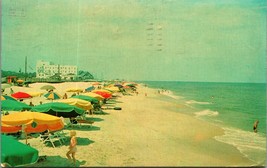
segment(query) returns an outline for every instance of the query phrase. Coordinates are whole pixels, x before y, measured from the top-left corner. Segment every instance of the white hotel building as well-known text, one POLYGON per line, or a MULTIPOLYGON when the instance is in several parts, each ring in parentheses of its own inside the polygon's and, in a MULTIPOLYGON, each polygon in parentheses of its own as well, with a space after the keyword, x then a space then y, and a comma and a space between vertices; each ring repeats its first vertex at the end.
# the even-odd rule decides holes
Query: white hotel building
POLYGON ((76 74, 78 73, 77 66, 64 65, 54 64, 51 62, 41 61, 37 61, 36 68, 36 78, 48 78, 53 76, 54 75, 59 73, 62 79, 68 79, 73 78, 78 75, 76 74))

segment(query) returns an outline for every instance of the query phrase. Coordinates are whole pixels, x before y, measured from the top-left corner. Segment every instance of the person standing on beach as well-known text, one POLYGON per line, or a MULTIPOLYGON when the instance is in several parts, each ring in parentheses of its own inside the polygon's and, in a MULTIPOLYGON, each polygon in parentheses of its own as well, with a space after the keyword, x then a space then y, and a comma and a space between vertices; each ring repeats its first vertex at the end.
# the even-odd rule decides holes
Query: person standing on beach
POLYGON ((259 120, 256 120, 253 126, 253 129, 255 133, 257 133, 257 129, 259 122, 259 120))
POLYGON ((71 162, 73 162, 74 166, 76 163, 75 154, 77 151, 77 146, 76 148, 77 143, 76 136, 76 131, 72 130, 71 132, 70 130, 70 136, 71 138, 70 143, 69 150, 66 154, 66 155, 71 162), (72 155, 72 159, 71 157, 70 155, 72 155))

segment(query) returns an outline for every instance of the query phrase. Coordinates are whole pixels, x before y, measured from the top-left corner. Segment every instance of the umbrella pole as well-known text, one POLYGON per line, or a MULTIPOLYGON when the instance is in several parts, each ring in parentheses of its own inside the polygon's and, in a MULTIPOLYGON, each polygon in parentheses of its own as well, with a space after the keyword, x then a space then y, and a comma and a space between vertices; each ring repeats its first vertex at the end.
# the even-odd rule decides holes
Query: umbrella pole
POLYGON ((26 139, 26 145, 28 145, 27 140, 27 133, 25 131, 26 139))
POLYGON ((22 125, 22 135, 23 133, 26 137, 25 136, 26 140, 26 145, 27 143, 27 132, 25 131, 26 127, 26 125, 22 125))

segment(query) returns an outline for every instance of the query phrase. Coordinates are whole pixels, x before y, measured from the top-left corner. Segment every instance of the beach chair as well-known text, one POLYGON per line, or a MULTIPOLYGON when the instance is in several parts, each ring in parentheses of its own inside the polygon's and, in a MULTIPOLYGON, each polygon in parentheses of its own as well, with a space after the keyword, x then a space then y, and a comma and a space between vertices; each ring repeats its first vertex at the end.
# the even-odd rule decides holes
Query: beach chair
POLYGON ((93 123, 95 122, 93 121, 87 120, 85 117, 81 116, 80 117, 76 117, 76 121, 78 122, 80 128, 82 124, 89 124, 90 129, 91 128, 93 123))
POLYGON ((62 130, 54 132, 54 136, 58 138, 61 142, 62 140, 62 143, 65 143, 66 142, 68 138, 67 133, 66 133, 62 130))
POLYGON ((92 121, 81 119, 77 119, 77 121, 80 127, 81 127, 82 124, 89 124, 90 129, 91 128, 93 123, 95 122, 93 121, 92 121))
POLYGON ((63 122, 64 120, 64 125, 66 128, 71 126, 72 128, 73 126, 73 125, 70 120, 69 118, 64 118, 63 122))
POLYGON ((40 138, 42 143, 45 144, 47 143, 45 142, 47 142, 51 143, 54 148, 55 148, 55 144, 53 144, 57 141, 59 141, 60 145, 62 145, 61 141, 58 136, 50 133, 47 134, 43 134, 45 135, 40 134, 40 138))

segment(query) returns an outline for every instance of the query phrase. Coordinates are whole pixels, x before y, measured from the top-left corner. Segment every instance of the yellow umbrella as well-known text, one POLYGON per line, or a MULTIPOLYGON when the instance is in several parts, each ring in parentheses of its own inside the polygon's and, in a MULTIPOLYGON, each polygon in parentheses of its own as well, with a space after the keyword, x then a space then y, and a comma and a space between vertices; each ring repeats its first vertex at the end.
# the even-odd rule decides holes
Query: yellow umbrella
MULTIPOLYGON (((38 133, 46 131, 44 130, 55 131, 60 130, 64 128, 64 124, 61 118, 47 114, 43 113, 35 112, 31 112, 25 111, 27 112, 18 112, 3 116, 2 115, 1 122, 1 132, 4 133, 9 133, 16 132, 20 130, 24 131, 26 134, 29 133, 38 133)), ((26 144, 27 142, 27 137, 26 139, 26 144)))
POLYGON ((20 79, 16 81, 19 83, 23 83, 24 81, 25 80, 20 79))
POLYGON ((83 89, 79 88, 70 88, 65 91, 69 92, 83 92, 83 89))
POLYGON ((92 109, 92 106, 90 102, 88 101, 83 100, 75 98, 70 98, 68 99, 62 99, 55 102, 67 103, 65 104, 67 104, 76 106, 85 110, 89 110, 92 109))
POLYGON ((86 92, 88 93, 84 93, 80 95, 90 96, 96 98, 100 101, 104 99, 105 98, 100 95, 92 92, 86 92))
POLYGON ((105 88, 114 92, 116 92, 120 91, 118 87, 113 86, 111 87, 110 87, 105 88))
POLYGON ((25 92, 27 93, 33 97, 39 97, 43 95, 45 93, 41 92, 25 92))

